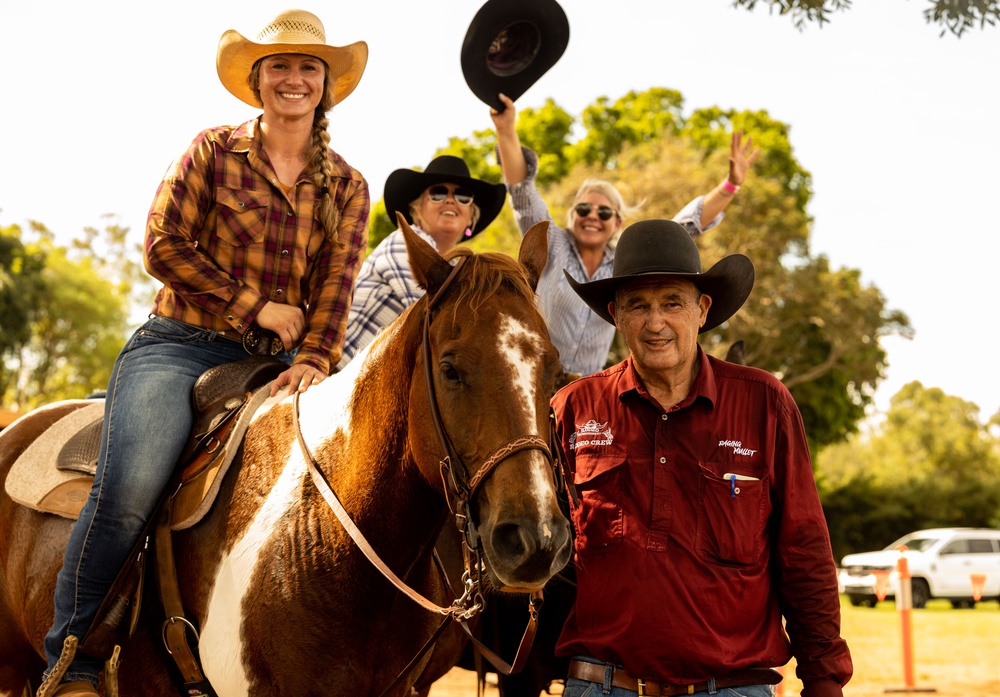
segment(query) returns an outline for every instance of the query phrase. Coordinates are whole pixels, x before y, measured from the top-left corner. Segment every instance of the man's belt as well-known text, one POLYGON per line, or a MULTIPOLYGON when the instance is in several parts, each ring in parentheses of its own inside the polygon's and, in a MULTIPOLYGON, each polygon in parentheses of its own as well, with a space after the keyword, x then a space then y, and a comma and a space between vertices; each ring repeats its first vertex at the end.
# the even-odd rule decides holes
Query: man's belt
MULTIPOLYGON (((639 695, 648 695, 652 697, 671 697, 708 691, 712 686, 706 681, 683 686, 671 685, 650 680, 636 679, 621 669, 610 667, 613 672, 611 685, 617 687, 635 692, 639 695)), ((781 674, 774 670, 763 668, 740 669, 714 679, 714 689, 762 684, 774 685, 782 680, 781 674)), ((572 659, 569 665, 568 677, 600 684, 604 683, 606 671, 610 666, 602 663, 598 664, 572 659)))

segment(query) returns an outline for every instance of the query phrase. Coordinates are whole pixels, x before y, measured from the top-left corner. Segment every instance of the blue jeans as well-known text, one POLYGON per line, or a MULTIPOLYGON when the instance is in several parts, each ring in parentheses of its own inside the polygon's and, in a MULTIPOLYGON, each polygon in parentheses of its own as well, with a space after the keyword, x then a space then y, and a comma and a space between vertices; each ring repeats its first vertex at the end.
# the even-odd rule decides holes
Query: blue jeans
MULTIPOLYGON (((618 687, 610 686, 608 691, 604 691, 604 684, 572 678, 568 678, 566 682, 562 697, 636 697, 637 692, 618 687)), ((723 688, 713 691, 704 691, 692 693, 692 697, 774 697, 776 687, 772 685, 750 685, 746 686, 723 688)), ((578 656, 577 659, 592 663, 601 663, 591 658, 578 656)))
MULTIPOLYGON (((55 594, 55 621, 44 642, 50 672, 61 653, 64 640, 70 633, 82 641, 107 593, 149 520, 174 471, 193 424, 192 388, 197 378, 209 368, 249 357, 240 343, 222 337, 216 333, 155 315, 134 333, 117 358, 108 386, 97 470, 92 490, 71 532, 62 567, 57 578, 55 594)), ((65 673, 64 680, 88 680, 96 685, 103 660, 79 654, 65 673)), ((292 356, 286 353, 278 357, 290 364, 292 356)))

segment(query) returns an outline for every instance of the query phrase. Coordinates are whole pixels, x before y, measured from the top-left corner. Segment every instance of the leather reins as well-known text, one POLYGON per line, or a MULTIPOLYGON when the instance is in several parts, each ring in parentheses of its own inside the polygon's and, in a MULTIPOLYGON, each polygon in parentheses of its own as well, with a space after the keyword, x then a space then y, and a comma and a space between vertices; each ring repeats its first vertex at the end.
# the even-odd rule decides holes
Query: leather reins
MULTIPOLYGON (((452 620, 458 621, 465 632, 497 670, 505 674, 517 672, 524 664, 536 631, 538 614, 543 601, 541 591, 532 592, 529 604, 529 621, 513 662, 510 666, 484 645, 473 635, 465 622, 476 616, 485 606, 482 590, 482 542, 472 516, 472 499, 482 484, 501 462, 518 453, 527 450, 541 450, 552 467, 552 456, 546 440, 534 435, 519 437, 493 451, 471 478, 467 467, 453 446, 443 422, 437 401, 431 364, 430 327, 434 308, 457 276, 466 258, 458 257, 444 283, 427 301, 423 320, 422 357, 431 415, 443 454, 439 466, 447 504, 463 539, 464 572, 462 582, 463 594, 447 607, 438 605, 410 587, 385 564, 368 542, 338 498, 308 447, 302 432, 299 415, 299 392, 294 397, 293 420, 298 442, 316 487, 351 538, 373 566, 402 593, 428 611, 444 616, 443 621, 417 654, 382 694, 391 691, 426 653, 452 620)), ((451 586, 442 567, 441 572, 449 590, 451 586)))

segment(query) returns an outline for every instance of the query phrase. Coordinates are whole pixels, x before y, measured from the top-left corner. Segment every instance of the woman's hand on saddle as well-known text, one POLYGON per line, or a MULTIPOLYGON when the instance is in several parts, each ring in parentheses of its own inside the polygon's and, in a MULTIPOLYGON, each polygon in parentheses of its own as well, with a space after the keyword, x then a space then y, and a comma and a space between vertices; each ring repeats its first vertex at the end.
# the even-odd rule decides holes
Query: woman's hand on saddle
POLYGON ((731 143, 730 169, 728 180, 735 186, 742 186, 751 165, 759 153, 759 149, 753 147, 753 138, 748 136, 744 144, 743 140, 743 130, 733 132, 731 143))
POLYGON ((255 322, 261 327, 275 332, 282 341, 287 351, 298 345, 306 330, 305 314, 299 307, 269 301, 255 318, 255 322))
POLYGON ((317 385, 325 379, 327 375, 314 367, 302 363, 293 365, 283 372, 272 382, 270 396, 273 397, 286 386, 290 395, 296 392, 305 392, 310 386, 317 385))

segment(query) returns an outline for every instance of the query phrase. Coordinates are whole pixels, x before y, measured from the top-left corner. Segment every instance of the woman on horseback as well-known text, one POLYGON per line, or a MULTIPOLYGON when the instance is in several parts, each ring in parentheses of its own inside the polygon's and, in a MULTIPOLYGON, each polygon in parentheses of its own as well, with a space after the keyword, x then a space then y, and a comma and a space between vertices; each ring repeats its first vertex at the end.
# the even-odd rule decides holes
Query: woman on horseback
POLYGON ((352 288, 366 242, 370 197, 365 179, 329 147, 327 112, 353 92, 366 66, 368 50, 364 41, 340 47, 327 44, 323 24, 314 14, 292 9, 279 14, 251 41, 230 29, 219 39, 216 68, 224 87, 241 100, 264 111, 243 125, 205 129, 169 168, 158 189, 149 213, 144 248, 146 270, 162 282, 148 321, 135 332, 118 356, 108 387, 98 467, 92 491, 73 529, 55 589, 55 620, 44 642, 49 669, 39 695, 95 695, 103 660, 74 650, 89 630, 102 601, 144 529, 172 475, 193 423, 191 391, 196 379, 209 368, 247 358, 248 353, 270 353, 289 365, 272 383, 272 396, 282 389, 303 392, 324 379, 340 357, 352 288))

